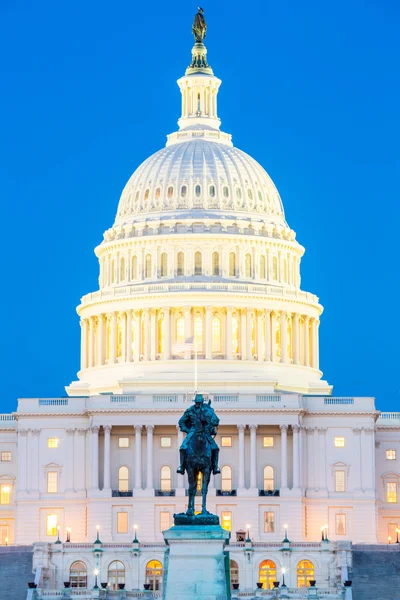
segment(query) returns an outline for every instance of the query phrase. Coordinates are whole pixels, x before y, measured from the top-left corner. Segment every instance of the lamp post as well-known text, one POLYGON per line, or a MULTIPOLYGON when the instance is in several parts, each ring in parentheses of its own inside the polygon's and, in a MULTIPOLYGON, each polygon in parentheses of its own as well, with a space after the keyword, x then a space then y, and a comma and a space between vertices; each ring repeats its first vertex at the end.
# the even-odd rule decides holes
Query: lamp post
POLYGON ((289 542, 288 535, 288 525, 286 524, 284 524, 284 530, 285 536, 283 541, 284 543, 288 543, 289 542))
POLYGON ((71 535, 71 528, 67 527, 66 530, 66 542, 69 543, 71 542, 70 533, 71 535))
POLYGON ((251 525, 249 524, 246 525, 247 531, 247 537, 246 542, 251 542, 250 533, 250 531, 251 525))
POLYGON ((322 541, 329 541, 328 538, 327 531, 328 533, 328 526, 326 523, 325 525, 321 527, 321 537, 322 541))
POLYGON ((100 526, 98 525, 96 525, 96 539, 94 543, 97 544, 101 544, 101 542, 99 536, 100 526))
POLYGON ((5 545, 8 546, 8 537, 5 537, 5 545))
POLYGON ((285 580, 285 575, 286 569, 284 568, 281 569, 282 577, 282 586, 280 587, 286 587, 285 580))
POLYGON ((99 589, 98 584, 98 576, 99 572, 97 568, 94 570, 95 580, 95 584, 93 588, 93 590, 97 590, 99 589))
POLYGON ((134 543, 139 543, 138 539, 137 538, 137 533, 138 525, 136 524, 134 524, 133 529, 134 527, 135 536, 133 542, 134 543))
POLYGON ((58 525, 57 528, 57 541, 54 543, 58 544, 61 544, 60 535, 60 525, 58 525))

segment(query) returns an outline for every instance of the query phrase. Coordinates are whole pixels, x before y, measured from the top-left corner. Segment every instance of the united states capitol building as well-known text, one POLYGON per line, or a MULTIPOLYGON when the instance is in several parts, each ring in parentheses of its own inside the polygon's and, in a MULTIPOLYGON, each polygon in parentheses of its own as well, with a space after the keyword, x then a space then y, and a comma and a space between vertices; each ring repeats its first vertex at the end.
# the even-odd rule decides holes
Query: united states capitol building
POLYGON ((209 509, 218 515, 222 526, 230 531, 231 582, 251 591, 259 581, 267 591, 284 574, 290 588, 306 588, 311 580, 332 593, 351 573, 351 543, 396 543, 400 521, 400 413, 379 413, 372 397, 334 397, 332 386, 323 377, 319 362, 319 327, 323 309, 316 294, 301 288, 301 261, 305 251, 287 221, 280 195, 266 171, 255 159, 233 145, 231 135, 221 130, 217 107, 220 83, 208 62, 205 45, 195 44, 190 65, 178 82, 182 98, 178 131, 168 134, 166 146, 148 158, 134 172, 122 192, 113 223, 95 250, 99 266, 99 288, 83 296, 77 309, 81 330, 81 362, 78 379, 67 386, 64 398, 20 398, 16 413, 0 415, 0 545, 34 545, 34 567, 39 588, 58 589, 68 580, 73 588, 89 588, 106 581, 113 590, 122 582, 129 590, 142 589, 144 584, 156 593, 162 588, 166 549, 162 532, 173 525, 173 515, 187 508, 187 478, 176 473, 183 435, 177 428, 178 419, 193 400, 195 383, 221 418, 216 440, 219 446, 221 474, 212 478, 208 499, 209 509))

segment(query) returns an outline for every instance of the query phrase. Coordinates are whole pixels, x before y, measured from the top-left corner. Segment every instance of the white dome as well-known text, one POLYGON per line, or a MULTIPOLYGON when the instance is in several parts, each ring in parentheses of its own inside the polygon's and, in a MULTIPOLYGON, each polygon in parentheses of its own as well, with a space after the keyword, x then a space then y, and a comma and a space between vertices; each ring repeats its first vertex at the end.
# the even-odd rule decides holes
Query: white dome
POLYGON ((149 157, 134 173, 123 190, 118 208, 115 224, 121 226, 136 220, 138 216, 169 211, 184 213, 190 210, 200 210, 202 215, 216 211, 229 213, 230 218, 235 215, 243 219, 246 212, 252 216, 256 213, 262 221, 285 225, 283 206, 278 192, 271 179, 261 165, 246 153, 229 145, 204 139, 192 139, 192 140, 170 145, 149 157))

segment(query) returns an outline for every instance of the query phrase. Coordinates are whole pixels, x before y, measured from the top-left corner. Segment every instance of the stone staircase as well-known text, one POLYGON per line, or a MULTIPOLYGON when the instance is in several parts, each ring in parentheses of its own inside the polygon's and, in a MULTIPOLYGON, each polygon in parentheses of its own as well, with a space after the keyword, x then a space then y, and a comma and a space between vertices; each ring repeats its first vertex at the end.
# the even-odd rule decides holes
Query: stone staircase
POLYGON ((33 552, 32 546, 9 546, 7 547, 0 547, 0 596, 1 600, 26 600, 27 594, 27 585, 28 581, 33 581, 32 564, 33 552))
POLYGON ((400 600, 400 544, 393 544, 391 545, 353 545, 352 550, 353 569, 352 574, 353 586, 353 600, 400 600))

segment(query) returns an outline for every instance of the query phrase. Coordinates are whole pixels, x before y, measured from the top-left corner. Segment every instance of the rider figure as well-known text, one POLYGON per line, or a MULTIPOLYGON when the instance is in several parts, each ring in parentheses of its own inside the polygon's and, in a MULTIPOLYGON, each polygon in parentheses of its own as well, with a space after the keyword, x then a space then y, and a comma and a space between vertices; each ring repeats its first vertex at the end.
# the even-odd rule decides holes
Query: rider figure
POLYGON ((204 398, 202 394, 196 394, 194 400, 194 405, 187 409, 181 418, 178 423, 180 430, 188 434, 180 447, 180 465, 176 472, 184 475, 186 467, 186 452, 189 441, 193 437, 196 426, 196 422, 199 417, 205 425, 204 429, 212 451, 212 471, 214 475, 219 474, 220 470, 218 466, 219 450, 218 446, 215 441, 213 436, 216 436, 219 419, 210 405, 212 402, 204 403, 204 398))

